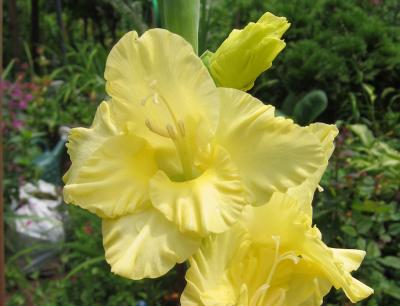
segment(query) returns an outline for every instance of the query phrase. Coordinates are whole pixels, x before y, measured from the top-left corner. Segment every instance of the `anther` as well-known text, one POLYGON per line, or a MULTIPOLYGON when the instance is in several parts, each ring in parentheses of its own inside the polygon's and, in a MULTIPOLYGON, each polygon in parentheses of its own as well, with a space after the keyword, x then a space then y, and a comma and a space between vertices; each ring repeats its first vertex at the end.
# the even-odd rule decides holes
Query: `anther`
POLYGON ((149 95, 147 96, 141 100, 141 105, 144 106, 146 105, 147 100, 153 96, 154 95, 149 95))
POLYGON ((171 124, 167 124, 166 127, 168 134, 171 139, 176 139, 176 137, 177 139, 176 134, 171 124))
POLYGON ((184 124, 182 120, 178 120, 178 126, 181 136, 184 137, 185 135, 185 128, 184 124))
POLYGON ((163 137, 170 138, 170 135, 168 134, 164 131, 152 125, 150 121, 147 118, 145 121, 145 124, 150 131, 163 137))
POLYGON ((158 93, 156 93, 153 95, 153 99, 152 99, 155 104, 160 104, 159 96, 158 93))
POLYGON ((149 83, 149 87, 154 88, 157 83, 157 80, 153 79, 155 80, 153 80, 149 83))

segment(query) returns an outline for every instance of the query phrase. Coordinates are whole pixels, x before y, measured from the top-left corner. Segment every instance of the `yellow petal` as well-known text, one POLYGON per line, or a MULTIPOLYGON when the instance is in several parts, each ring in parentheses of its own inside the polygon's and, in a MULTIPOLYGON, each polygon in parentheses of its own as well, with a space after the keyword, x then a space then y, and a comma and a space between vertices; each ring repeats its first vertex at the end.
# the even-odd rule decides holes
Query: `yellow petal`
POLYGON ((181 233, 174 224, 165 219, 157 210, 151 208, 140 213, 129 215, 114 219, 103 219, 102 226, 103 238, 106 260, 111 266, 112 272, 127 278, 133 279, 152 278, 160 277, 166 273, 177 263, 181 263, 194 253, 199 246, 200 242, 200 238, 181 233))
POLYGON ((81 167, 74 183, 66 185, 64 189, 64 197, 66 202, 76 204, 102 217, 112 218, 137 211, 144 208, 148 201, 148 185, 149 179, 153 176, 157 169, 153 156, 153 151, 149 145, 142 139, 132 135, 127 134, 111 137, 105 141, 100 148, 91 155, 81 167))
POLYGON ((344 264, 344 269, 349 272, 351 272, 357 270, 360 266, 366 254, 366 252, 362 250, 352 249, 342 249, 330 248, 331 252, 332 251, 335 258, 340 261, 344 264))
POLYGON ((158 171, 156 175, 151 179, 150 186, 150 196, 153 206, 159 210, 165 215, 167 219, 175 223, 182 232, 192 231, 202 236, 212 233, 220 233, 228 229, 230 225, 238 219, 245 204, 242 185, 236 169, 232 163, 228 155, 222 148, 218 148, 215 153, 212 163, 200 176, 192 180, 180 182, 173 181, 162 171, 158 171))
POLYGON ((247 249, 246 231, 241 225, 235 225, 228 231, 222 234, 205 238, 200 249, 194 256, 190 258, 190 267, 186 275, 187 284, 181 298, 181 305, 187 306, 196 305, 214 305, 216 306, 237 305, 238 300, 242 301, 239 305, 247 305, 247 287, 240 288, 240 284, 235 284, 230 277, 229 272, 230 265, 239 265, 242 263, 237 260, 239 254, 243 254, 247 249))
MULTIPOLYGON (((321 232, 315 227, 311 228, 311 218, 306 214, 302 212, 300 203, 288 195, 275 193, 268 204, 263 207, 255 208, 258 212, 253 213, 253 220, 259 219, 255 224, 259 227, 262 221, 262 215, 276 221, 264 227, 264 232, 272 233, 275 235, 279 235, 283 238, 282 245, 289 249, 294 250, 306 260, 311 262, 315 269, 321 270, 321 274, 326 279, 337 289, 341 288, 352 302, 357 302, 367 297, 373 293, 372 289, 352 277, 349 271, 353 270, 356 265, 360 263, 362 251, 357 252, 351 251, 333 251, 324 244, 321 239, 321 232)), ((252 233, 258 228, 252 227, 252 233)), ((251 225, 251 218, 247 223, 251 225)))
POLYGON ((106 141, 108 137, 118 134, 118 128, 112 119, 110 111, 109 102, 102 102, 97 109, 95 117, 92 126, 89 128, 73 128, 70 132, 67 145, 69 155, 72 162, 71 166, 63 178, 65 183, 68 184, 73 183, 78 175, 81 167, 92 154, 106 141))
POLYGON ((331 283, 322 276, 320 272, 312 263, 305 260, 301 260, 298 264, 293 267, 293 271, 288 282, 288 289, 285 294, 285 306, 317 306, 322 305, 324 296, 330 292, 332 286, 331 283))
MULTIPOLYGON (((260 244, 271 245, 271 235, 280 236, 282 248, 293 251, 309 263, 316 272, 313 276, 323 279, 319 285, 325 283, 323 290, 313 297, 323 296, 321 292, 326 291, 326 280, 337 289, 341 288, 352 302, 356 302, 367 297, 374 292, 372 289, 357 280, 351 276, 350 272, 358 267, 363 257, 363 252, 355 250, 340 250, 328 248, 321 240, 321 234, 316 227, 311 227, 311 220, 310 216, 301 211, 301 205, 297 200, 287 195, 279 193, 274 193, 271 199, 266 205, 259 207, 249 207, 244 215, 243 223, 248 228, 251 239, 254 243, 260 244), (272 220, 266 223, 265 220, 272 220)), ((312 270, 308 268, 310 274, 312 270)), ((311 292, 318 293, 316 290, 311 292)))
POLYGON ((243 297, 248 296, 248 305, 314 306, 321 305, 323 298, 332 287, 342 288, 351 301, 355 302, 368 296, 373 290, 351 276, 350 272, 358 267, 364 255, 363 251, 330 249, 322 242, 320 233, 316 227, 312 228, 310 216, 301 211, 301 205, 293 198, 283 193, 274 193, 271 199, 266 205, 258 207, 247 207, 242 220, 226 232, 204 242, 201 248, 190 261, 191 265, 187 275, 188 285, 183 297, 200 305, 208 305, 208 301, 226 301, 234 306, 240 300, 243 305, 247 305, 243 297), (247 293, 242 296, 240 292, 247 293))
POLYGON ((287 194, 293 196, 298 200, 302 207, 302 211, 303 211, 311 216, 312 214, 312 208, 311 204, 315 191, 317 188, 322 176, 324 173, 328 164, 328 161, 333 152, 334 148, 334 139, 338 133, 338 128, 334 125, 329 125, 321 123, 313 123, 305 128, 312 133, 320 140, 320 144, 322 148, 324 156, 324 162, 320 166, 318 170, 312 175, 307 178, 303 183, 295 187, 288 188, 287 194))
POLYGON ((342 257, 337 257, 334 252, 330 249, 320 240, 315 238, 307 241, 304 245, 303 256, 313 262, 313 264, 321 270, 327 280, 337 289, 343 289, 347 297, 354 303, 366 298, 373 293, 373 289, 364 284, 351 276, 349 272, 354 266, 354 262, 350 262, 350 258, 344 262, 342 257))
POLYGON ((274 191, 286 192, 289 188, 301 185, 306 179, 314 174, 321 166, 325 165, 325 159, 320 141, 316 136, 307 129, 296 125, 290 120, 279 117, 274 117, 274 108, 266 105, 246 93, 237 90, 219 88, 221 96, 221 118, 216 141, 228 151, 234 163, 238 166, 240 176, 252 197, 251 201, 256 205, 261 205, 265 203, 274 191))
POLYGON ((305 238, 307 232, 311 226, 311 218, 304 214, 299 213, 300 206, 297 200, 282 193, 275 192, 268 203, 262 206, 256 207, 247 207, 243 215, 242 222, 248 230, 252 240, 255 243, 274 246, 272 236, 280 236, 280 245, 285 245, 289 249, 295 249, 305 238))
POLYGON ((190 138, 197 134, 200 126, 207 126, 213 134, 217 126, 219 114, 218 102, 218 94, 215 90, 215 85, 207 70, 194 52, 190 44, 181 37, 162 29, 147 30, 139 39, 136 32, 129 32, 113 47, 107 60, 105 73, 107 93, 113 98, 113 110, 119 121, 124 122, 131 121, 135 122, 135 134, 144 138, 155 148, 173 146, 171 141, 149 130, 148 123, 157 130, 167 133, 166 126, 171 125, 177 130, 177 123, 182 122, 185 127, 186 137, 190 138))

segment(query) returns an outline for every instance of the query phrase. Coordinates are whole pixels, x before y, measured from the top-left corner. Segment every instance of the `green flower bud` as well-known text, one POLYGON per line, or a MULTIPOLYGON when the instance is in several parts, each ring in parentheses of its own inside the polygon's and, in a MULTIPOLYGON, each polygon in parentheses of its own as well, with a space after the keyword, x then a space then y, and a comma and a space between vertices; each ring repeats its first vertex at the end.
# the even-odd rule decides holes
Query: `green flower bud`
POLYGON ((257 77, 263 72, 272 66, 272 62, 279 53, 286 45, 284 41, 280 39, 290 25, 285 17, 279 17, 267 12, 255 23, 251 22, 242 30, 234 30, 230 33, 229 37, 225 40, 214 54, 208 54, 208 68, 217 86, 240 89, 246 91, 252 88, 257 77))

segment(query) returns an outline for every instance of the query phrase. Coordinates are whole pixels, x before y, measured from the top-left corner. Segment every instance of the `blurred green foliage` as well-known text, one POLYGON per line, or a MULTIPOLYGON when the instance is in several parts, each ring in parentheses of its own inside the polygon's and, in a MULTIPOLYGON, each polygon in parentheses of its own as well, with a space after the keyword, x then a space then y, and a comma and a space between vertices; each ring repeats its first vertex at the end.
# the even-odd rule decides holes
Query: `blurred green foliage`
MULTIPOLYGON (((400 192, 398 188, 400 180, 400 145, 397 140, 399 135, 392 134, 375 137, 365 125, 349 125, 343 124, 336 143, 336 148, 329 167, 321 183, 325 191, 316 195, 314 210, 314 222, 320 227, 324 240, 332 247, 356 248, 366 250, 367 255, 360 269, 356 274, 359 279, 375 289, 375 294, 365 301, 359 304, 364 305, 397 305, 400 300, 400 256, 400 192)), ((331 292, 326 301, 335 305, 344 300, 343 293, 331 292)), ((400 124, 398 117, 387 122, 393 127, 389 132, 398 131, 400 124)))
POLYGON ((382 114, 397 103, 397 112, 400 96, 398 85, 400 81, 400 30, 399 23, 400 2, 395 0, 377 1, 357 0, 353 1, 341 0, 322 0, 310 1, 306 0, 286 1, 273 0, 265 1, 227 0, 225 1, 211 1, 207 33, 209 50, 214 51, 227 36, 232 28, 242 28, 250 21, 256 21, 266 10, 287 18, 292 25, 284 36, 287 46, 274 62, 273 67, 258 80, 252 92, 262 100, 280 107, 284 99, 290 95, 300 97, 315 89, 323 90, 328 95, 329 106, 320 119, 329 122, 334 122, 339 119, 348 119, 353 116, 352 105, 355 104, 364 120, 375 121, 374 129, 379 129, 376 116, 382 118, 382 114), (364 90, 366 86, 371 86, 379 98, 374 102, 372 115, 368 93, 364 90), (389 88, 393 89, 389 95, 383 95, 389 88))
MULTIPOLYGON (((215 51, 233 28, 242 28, 250 21, 256 21, 266 10, 285 17, 293 24, 285 35, 287 46, 273 64, 272 68, 259 78, 251 92, 265 102, 274 104, 281 112, 303 125, 313 121, 336 122, 341 126, 341 132, 336 142, 336 150, 321 184, 326 190, 315 197, 314 221, 322 231, 324 240, 332 247, 359 248, 367 251, 367 256, 356 276, 376 290, 375 294, 360 305, 400 305, 400 240, 400 194, 398 188, 400 180, 400 105, 400 2, 396 0, 289 0, 202 0, 199 43, 200 51, 215 51)), ((18 51, 13 48, 10 27, 10 1, 5 2, 5 62, 8 68, 4 76, 8 82, 4 102, 5 147, 6 169, 5 186, 7 203, 17 196, 17 188, 23 182, 37 178, 32 162, 42 151, 34 144, 36 139, 42 139, 52 146, 58 139, 57 131, 60 125, 89 126, 97 106, 105 97, 103 73, 107 54, 114 42, 128 30, 135 29, 140 33, 157 24, 150 0, 130 1, 63 1, 64 32, 57 23, 53 2, 39 0, 41 45, 34 57, 30 45, 30 2, 16 1, 18 25, 18 51), (12 92, 17 86, 24 93, 17 98, 12 92), (65 55, 60 47, 61 38, 66 42, 65 55), (27 107, 18 107, 27 99, 27 107), (11 61, 17 54, 19 59, 11 61)), ((68 206, 67 241, 58 247, 61 251, 50 276, 39 273, 24 275, 17 264, 19 258, 29 256, 31 249, 18 254, 12 247, 12 241, 7 241, 7 288, 9 296, 8 305, 133 305, 141 299, 149 301, 149 305, 177 305, 177 270, 158 280, 133 282, 112 275, 103 258, 100 223, 96 217, 78 208, 68 206)), ((325 301, 329 305, 346 305, 343 293, 332 291, 325 301)), ((6 222, 13 222, 8 205, 6 209, 6 222)))

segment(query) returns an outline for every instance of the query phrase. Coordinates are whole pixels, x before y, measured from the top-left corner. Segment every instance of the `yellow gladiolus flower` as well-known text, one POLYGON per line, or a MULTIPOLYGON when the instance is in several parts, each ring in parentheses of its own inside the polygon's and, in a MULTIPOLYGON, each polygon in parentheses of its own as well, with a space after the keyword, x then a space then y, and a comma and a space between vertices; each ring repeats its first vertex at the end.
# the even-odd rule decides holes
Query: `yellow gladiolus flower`
POLYGON ((225 41, 221 45, 214 54, 210 54, 207 60, 210 72, 218 86, 225 87, 234 88, 247 91, 252 88, 257 77, 263 72, 271 67, 272 62, 275 58, 285 46, 284 41, 280 39, 290 25, 284 17, 279 17, 267 12, 255 23, 251 22, 242 30, 233 30, 225 41))
MULTIPOLYGON (((65 176, 64 198, 66 202, 78 205, 103 218, 103 241, 107 260, 115 273, 133 279, 161 276, 176 264, 184 261, 198 249, 201 239, 209 235, 225 232, 237 221, 246 205, 260 205, 269 199, 274 191, 285 191, 305 185, 324 168, 330 153, 326 150, 319 134, 311 127, 302 128, 290 120, 274 116, 274 109, 241 91, 233 89, 217 88, 204 65, 188 43, 179 36, 162 29, 152 29, 140 37, 134 32, 127 33, 113 48, 107 60, 105 75, 107 93, 112 98, 99 106, 91 128, 74 128, 69 136, 68 151, 73 164, 65 176)), ((320 128, 324 130, 333 128, 322 124, 320 128)))
POLYGON ((191 265, 186 277, 188 282, 181 299, 181 304, 185 306, 196 305, 204 305, 270 306, 312 306, 321 305, 324 297, 332 287, 341 288, 352 302, 356 302, 367 297, 373 293, 372 289, 351 276, 350 272, 358 269, 365 255, 364 251, 358 250, 329 248, 321 241, 321 234, 317 228, 312 226, 311 217, 303 211, 301 203, 286 194, 275 193, 265 206, 245 208, 244 219, 223 234, 208 237, 199 251, 190 260, 191 265))

